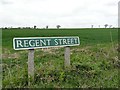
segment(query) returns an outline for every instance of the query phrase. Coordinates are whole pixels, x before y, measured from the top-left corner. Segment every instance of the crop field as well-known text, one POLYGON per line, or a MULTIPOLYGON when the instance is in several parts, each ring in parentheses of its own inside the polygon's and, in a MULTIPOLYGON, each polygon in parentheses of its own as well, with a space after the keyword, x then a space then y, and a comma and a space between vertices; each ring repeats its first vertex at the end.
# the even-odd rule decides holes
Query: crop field
POLYGON ((2 67, 3 71, 2 86, 4 88, 115 88, 119 87, 119 81, 118 68, 119 66, 118 61, 119 63, 118 54, 118 29, 114 28, 108 29, 103 28, 95 29, 97 28, 91 29, 87 28, 89 29, 58 29, 60 30, 54 29, 3 29, 2 32, 2 67), (14 37, 58 37, 60 36, 79 36, 80 38, 80 45, 71 47, 70 48, 71 54, 70 52, 71 67, 66 69, 64 69, 64 48, 60 48, 60 47, 56 48, 36 49, 35 50, 35 56, 34 60, 35 64, 35 72, 34 81, 30 84, 32 85, 28 85, 28 74, 27 70, 28 68, 27 64, 28 56, 28 50, 24 50, 16 51, 13 48, 13 42, 12 42, 14 37))

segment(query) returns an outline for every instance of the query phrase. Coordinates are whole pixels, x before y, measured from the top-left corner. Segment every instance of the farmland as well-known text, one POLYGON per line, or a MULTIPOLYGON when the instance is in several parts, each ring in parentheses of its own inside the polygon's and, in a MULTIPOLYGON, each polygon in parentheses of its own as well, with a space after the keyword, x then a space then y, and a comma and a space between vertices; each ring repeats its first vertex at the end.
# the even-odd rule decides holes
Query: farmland
POLYGON ((118 59, 118 51, 117 53, 118 45, 118 30, 114 28, 108 29, 104 29, 100 28, 102 29, 58 29, 60 30, 52 29, 3 29, 2 32, 2 53, 3 75, 3 88, 15 88, 13 87, 20 88, 51 88, 90 88, 88 87, 94 88, 98 88, 102 87, 107 88, 114 88, 118 87, 119 84, 118 79, 119 79, 118 72, 118 66, 119 68, 118 59), (35 80, 29 87, 28 85, 27 64, 28 54, 28 50, 23 50, 17 51, 13 50, 13 48, 12 41, 14 37, 57 37, 59 36, 79 36, 81 45, 79 46, 71 47, 71 67, 67 69, 64 69, 64 48, 56 48, 40 49, 36 49, 35 52, 35 80))

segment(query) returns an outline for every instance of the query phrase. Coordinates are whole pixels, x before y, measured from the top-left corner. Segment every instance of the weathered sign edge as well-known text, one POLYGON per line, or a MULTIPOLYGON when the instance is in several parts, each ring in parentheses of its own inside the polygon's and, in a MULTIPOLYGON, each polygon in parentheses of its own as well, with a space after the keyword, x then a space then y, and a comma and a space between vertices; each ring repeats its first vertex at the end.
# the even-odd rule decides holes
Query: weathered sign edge
POLYGON ((71 37, 80 38, 77 36, 65 36, 61 37, 16 37, 12 39, 30 39, 30 38, 34 39, 39 38, 37 39, 42 38, 73 38, 71 37))

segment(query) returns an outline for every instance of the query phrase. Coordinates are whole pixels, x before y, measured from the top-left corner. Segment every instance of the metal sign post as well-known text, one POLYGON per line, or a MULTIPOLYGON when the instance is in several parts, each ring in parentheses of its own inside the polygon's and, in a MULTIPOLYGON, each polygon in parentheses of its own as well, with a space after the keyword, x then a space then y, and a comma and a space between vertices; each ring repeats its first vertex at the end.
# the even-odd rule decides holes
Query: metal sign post
POLYGON ((80 44, 79 37, 73 36, 71 37, 34 37, 18 38, 14 38, 13 41, 13 48, 16 50, 29 50, 28 55, 28 79, 29 79, 28 83, 30 86, 33 81, 34 83, 34 49, 38 48, 42 48, 55 47, 65 47, 64 58, 65 56, 64 64, 65 68, 70 66, 70 46, 78 46, 80 44))

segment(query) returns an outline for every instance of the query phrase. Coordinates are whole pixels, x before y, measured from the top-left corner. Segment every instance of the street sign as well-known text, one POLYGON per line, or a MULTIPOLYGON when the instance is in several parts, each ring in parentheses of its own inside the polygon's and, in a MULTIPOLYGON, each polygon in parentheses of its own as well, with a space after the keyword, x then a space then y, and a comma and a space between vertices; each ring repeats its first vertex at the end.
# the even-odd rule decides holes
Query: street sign
POLYGON ((22 50, 27 49, 29 50, 28 57, 28 83, 30 86, 31 82, 31 78, 33 82, 34 80, 34 51, 36 50, 33 50, 37 48, 41 48, 56 47, 65 47, 65 54, 64 52, 65 59, 64 63, 65 67, 66 68, 70 66, 70 47, 68 46, 76 46, 80 44, 80 42, 79 37, 75 36, 71 36, 73 37, 33 37, 17 38, 13 38, 13 48, 16 50, 22 50))
POLYGON ((13 38, 13 48, 16 50, 33 49, 40 48, 57 47, 60 46, 62 47, 69 46, 76 46, 80 44, 80 42, 79 37, 75 36, 71 36, 73 37, 32 37, 18 38, 13 38))

